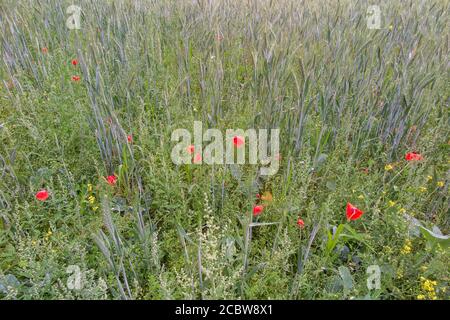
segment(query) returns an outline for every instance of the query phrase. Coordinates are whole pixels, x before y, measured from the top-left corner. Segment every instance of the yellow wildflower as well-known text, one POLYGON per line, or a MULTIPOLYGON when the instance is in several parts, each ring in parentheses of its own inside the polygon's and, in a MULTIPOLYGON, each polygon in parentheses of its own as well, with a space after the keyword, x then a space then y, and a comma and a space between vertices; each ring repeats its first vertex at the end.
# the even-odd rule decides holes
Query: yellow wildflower
POLYGON ((390 171, 394 169, 393 165, 392 164, 389 164, 385 165, 384 169, 387 171, 390 171))
POLYGON ((427 191, 427 188, 422 186, 423 187, 419 187, 419 191, 422 192, 422 193, 427 191))
POLYGON ((88 197, 88 200, 90 204, 94 204, 96 199, 95 197, 91 195, 91 196, 88 197))
POLYGON ((427 181, 432 181, 433 179, 434 178, 430 175, 427 176, 427 181))
POLYGON ((400 252, 400 253, 404 255, 408 254, 412 252, 412 244, 410 240, 408 238, 405 242, 404 246, 403 247, 400 252))
POLYGON ((410 253, 411 253, 411 247, 410 247, 406 245, 403 245, 405 246, 401 249, 400 253, 403 255, 406 255, 410 253))
POLYGON ((404 212, 405 214, 406 210, 405 208, 400 208, 398 211, 398 212, 403 214, 404 212))
POLYGON ((388 206, 391 207, 395 206, 396 202, 395 202, 391 200, 388 201, 388 206))
POLYGON ((93 191, 93 187, 92 184, 88 184, 87 186, 88 192, 92 192, 93 191))
POLYGON ((383 246, 383 250, 387 253, 388 253, 388 254, 393 252, 392 248, 389 246, 383 246))
POLYGON ((430 280, 423 277, 420 278, 422 283, 421 286, 423 290, 428 292, 429 293, 434 293, 435 291, 435 287, 437 284, 437 282, 435 281, 430 280))
POLYGON ((28 264, 26 260, 19 260, 18 265, 20 266, 18 267, 24 268, 28 266, 28 264))
POLYGON ((93 207, 92 209, 94 212, 98 210, 98 206, 93 207))
POLYGON ((426 299, 425 295, 421 294, 420 293, 417 297, 418 300, 425 300, 426 299))
POLYGON ((359 194, 358 199, 364 199, 364 195, 360 195, 359 194))
POLYGON ((438 181, 437 184, 438 187, 443 187, 444 185, 444 181, 438 181))
POLYGON ((51 235, 53 234, 51 230, 49 229, 45 235, 44 238, 45 241, 48 241, 51 235))

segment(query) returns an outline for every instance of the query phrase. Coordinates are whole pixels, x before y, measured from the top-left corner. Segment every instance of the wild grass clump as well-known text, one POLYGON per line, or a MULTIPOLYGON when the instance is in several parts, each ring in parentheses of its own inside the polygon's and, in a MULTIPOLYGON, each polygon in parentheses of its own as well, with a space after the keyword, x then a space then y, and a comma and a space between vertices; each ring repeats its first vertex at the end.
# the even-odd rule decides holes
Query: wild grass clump
POLYGON ((124 1, 78 1, 82 11, 79 31, 67 28, 69 0, 3 1, 0 5, 1 84, 0 99, 0 297, 7 299, 325 299, 448 299, 449 170, 448 1, 380 1, 381 29, 367 29, 366 17, 369 1, 203 1, 124 1), (175 165, 171 159, 171 132, 182 127, 191 130, 194 121, 201 121, 204 129, 280 129, 280 168, 274 176, 261 176, 254 165, 175 165), (371 265, 380 267, 380 287, 370 289, 366 282, 371 265), (83 288, 74 290, 67 284, 72 275, 70 266, 80 267, 83 288))

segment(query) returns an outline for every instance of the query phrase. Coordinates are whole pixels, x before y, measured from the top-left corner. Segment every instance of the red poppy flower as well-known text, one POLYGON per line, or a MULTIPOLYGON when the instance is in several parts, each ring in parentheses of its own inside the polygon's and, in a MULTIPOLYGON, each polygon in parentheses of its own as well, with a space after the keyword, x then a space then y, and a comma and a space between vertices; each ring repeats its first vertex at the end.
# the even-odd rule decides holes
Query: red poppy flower
POLYGON ((186 149, 189 154, 193 154, 195 152, 195 148, 194 145, 189 145, 186 149))
POLYGON ((133 138, 131 134, 127 136, 127 140, 130 144, 131 143, 133 142, 133 138))
POLYGON ((244 141, 243 137, 239 136, 234 136, 233 139, 233 144, 237 147, 239 147, 243 145, 245 140, 244 141))
POLYGON ((261 205, 257 205, 253 207, 253 216, 255 216, 255 217, 262 213, 264 207, 261 205))
POLYGON ((418 153, 414 152, 407 152, 405 156, 405 160, 410 161, 419 161, 423 159, 422 155, 418 153))
POLYGON ((297 222, 297 226, 300 228, 304 228, 305 224, 303 220, 300 218, 298 218, 297 222))
POLYGON ((77 59, 73 59, 71 62, 72 65, 76 66, 78 64, 78 60, 77 59))
POLYGON ((362 216, 363 212, 364 211, 362 211, 350 203, 347 203, 346 212, 347 220, 356 220, 362 216))
POLYGON ((35 196, 36 199, 40 201, 44 201, 48 199, 49 195, 48 191, 43 189, 43 190, 38 191, 35 196))
POLYGON ((79 81, 80 80, 80 76, 77 76, 75 75, 71 77, 71 80, 75 82, 79 81))
POLYGON ((193 163, 201 163, 202 159, 202 157, 200 153, 197 153, 194 158, 193 161, 193 163))
POLYGON ((46 47, 44 47, 41 49, 42 53, 46 54, 47 52, 48 54, 48 48, 46 47))
POLYGON ((116 184, 117 181, 117 177, 115 175, 111 175, 107 177, 107 180, 108 184, 112 185, 112 186, 116 184))

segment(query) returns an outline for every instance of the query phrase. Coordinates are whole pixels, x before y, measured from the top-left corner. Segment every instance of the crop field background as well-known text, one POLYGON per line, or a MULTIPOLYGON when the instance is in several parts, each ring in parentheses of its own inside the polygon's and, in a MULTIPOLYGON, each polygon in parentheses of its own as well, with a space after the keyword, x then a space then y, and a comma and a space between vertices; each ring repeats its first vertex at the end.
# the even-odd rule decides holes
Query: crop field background
POLYGON ((105 1, 0 0, 0 299, 449 299, 450 261, 449 180, 450 174, 449 71, 449 1, 429 0, 382 1, 222 0, 105 1), (260 164, 175 164, 171 158, 173 131, 182 127, 192 132, 194 121, 201 121, 204 129, 280 129, 279 171, 270 177, 259 174, 260 164), (368 9, 370 5, 380 6, 380 28, 368 28, 368 9), (70 4, 81 8, 79 28, 69 28, 70 4))

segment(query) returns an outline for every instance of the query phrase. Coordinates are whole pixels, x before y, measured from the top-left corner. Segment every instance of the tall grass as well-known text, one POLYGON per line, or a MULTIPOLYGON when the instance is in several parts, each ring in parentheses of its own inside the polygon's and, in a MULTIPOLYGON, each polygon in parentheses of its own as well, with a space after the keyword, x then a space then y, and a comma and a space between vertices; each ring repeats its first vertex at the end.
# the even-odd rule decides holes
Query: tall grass
MULTIPOLYGON (((334 154, 348 167, 372 159, 394 162, 408 150, 431 150, 430 146, 421 146, 418 140, 434 126, 448 136, 448 1, 381 1, 382 29, 373 31, 366 27, 366 11, 371 1, 226 0, 166 1, 77 1, 82 10, 81 30, 69 30, 66 26, 68 1, 38 0, 4 1, 0 5, 0 22, 2 55, 1 74, 5 90, 3 100, 24 116, 37 114, 42 106, 20 104, 22 97, 52 90, 47 84, 48 79, 60 78, 58 89, 74 99, 74 105, 63 105, 78 110, 79 121, 89 123, 89 136, 94 137, 101 166, 96 168, 98 176, 119 175, 120 193, 133 215, 132 235, 117 226, 112 211, 114 195, 106 194, 102 204, 105 230, 97 233, 95 240, 114 275, 113 296, 126 299, 139 297, 139 288, 146 287, 149 273, 164 283, 166 264, 182 270, 178 280, 189 277, 189 298, 219 298, 223 289, 231 290, 231 297, 249 297, 246 291, 253 275, 261 270, 270 270, 266 264, 252 261, 253 233, 271 232, 274 242, 268 254, 276 262, 288 241, 283 238, 292 210, 288 203, 281 209, 283 217, 270 222, 254 222, 250 215, 242 219, 242 211, 250 212, 251 199, 257 191, 266 187, 281 185, 282 200, 312 191, 304 185, 327 183, 315 174, 334 154), (174 167, 170 161, 170 132, 177 128, 191 128, 194 120, 202 120, 206 128, 281 128, 281 152, 285 160, 278 176, 272 180, 258 177, 254 171, 232 167, 197 169, 174 167), (230 233, 213 239, 205 235, 203 195, 205 191, 214 216, 231 215, 230 233), (81 84, 74 88, 68 80, 73 72, 67 65, 75 57, 80 63, 81 84), (205 258, 223 278, 223 288, 204 272, 205 258), (229 260, 218 259, 223 243, 231 243, 238 253, 229 260), (173 228, 165 241, 181 241, 160 246, 157 234, 159 228, 173 228), (234 185, 244 200, 232 200, 225 186, 234 185), (177 246, 185 265, 169 253, 171 246, 177 246), (212 256, 205 256, 201 245, 206 245, 212 256), (303 172, 301 166, 304 162, 311 165, 303 172), (133 143, 126 142, 128 134, 133 136, 133 143)), ((5 190, 7 185, 21 185, 14 173, 14 154, 8 154, 6 145, 0 148, 0 217, 9 222, 12 203, 19 193, 5 190)), ((310 262, 311 255, 320 227, 324 228, 328 218, 311 217, 312 228, 305 246, 298 248, 292 278, 300 281, 310 262)), ((299 202, 311 210, 332 210, 318 199, 317 203, 299 202)), ((297 297, 302 284, 294 282, 289 297, 297 297)), ((286 260, 295 255, 286 249, 286 260)), ((28 125, 31 132, 35 125, 31 119, 28 125)), ((169 289, 163 297, 173 297, 169 289)), ((446 201, 442 195, 438 207, 446 201)))

